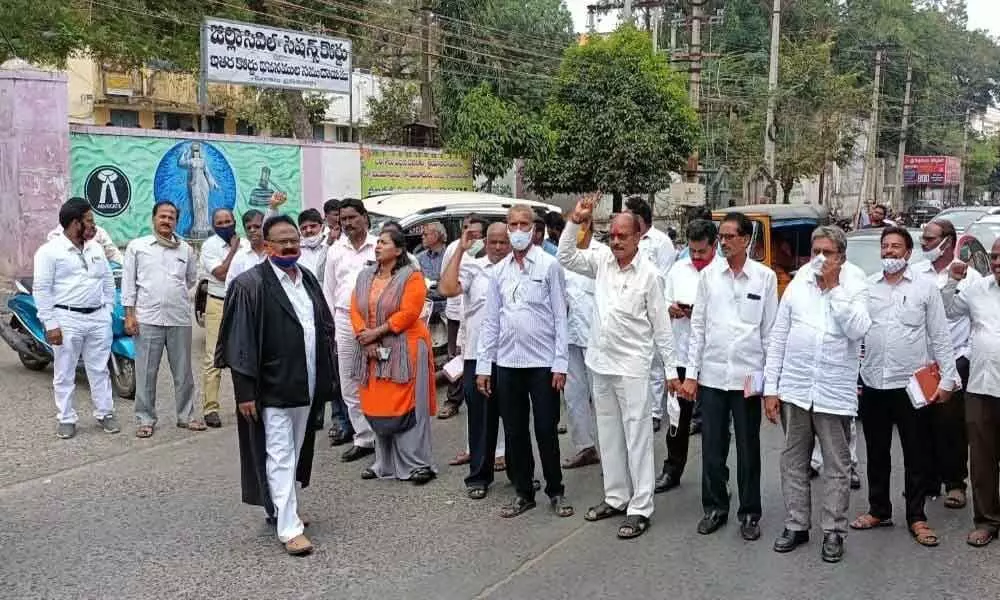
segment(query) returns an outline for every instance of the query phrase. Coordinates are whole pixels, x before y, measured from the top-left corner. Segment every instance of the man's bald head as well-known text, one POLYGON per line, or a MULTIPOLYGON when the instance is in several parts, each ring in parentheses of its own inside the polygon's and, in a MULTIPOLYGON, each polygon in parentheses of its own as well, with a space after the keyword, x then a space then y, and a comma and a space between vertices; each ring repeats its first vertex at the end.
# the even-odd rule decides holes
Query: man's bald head
POLYGON ((612 226, 617 222, 622 224, 622 226, 628 227, 632 227, 637 234, 641 234, 642 230, 642 222, 639 216, 631 212, 624 212, 616 215, 612 218, 611 224, 612 226))
POLYGON ((638 216, 631 213, 622 213, 613 217, 610 225, 609 236, 609 245, 620 267, 624 267, 632 262, 638 251, 638 246, 642 230, 642 226, 638 216))
POLYGON ((486 244, 487 256, 491 263, 497 263, 509 254, 511 250, 507 225, 502 222, 496 222, 489 225, 486 234, 486 244))

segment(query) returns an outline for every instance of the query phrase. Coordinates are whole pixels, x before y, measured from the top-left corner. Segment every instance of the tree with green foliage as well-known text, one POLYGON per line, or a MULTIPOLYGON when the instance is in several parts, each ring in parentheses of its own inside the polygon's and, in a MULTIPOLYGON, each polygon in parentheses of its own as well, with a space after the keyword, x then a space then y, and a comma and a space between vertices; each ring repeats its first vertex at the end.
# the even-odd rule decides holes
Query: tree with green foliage
POLYGON ((535 191, 542 195, 601 191, 614 195, 614 210, 619 210, 623 195, 652 192, 666 188, 671 182, 671 173, 682 168, 698 140, 698 121, 691 107, 683 78, 672 70, 664 57, 652 53, 651 39, 628 24, 608 36, 593 38, 585 44, 567 50, 553 90, 543 114, 545 144, 540 155, 527 161, 525 173, 535 191))
POLYGON ((404 146, 407 142, 406 126, 414 122, 417 116, 414 101, 418 92, 417 85, 411 82, 384 78, 381 82, 381 96, 371 96, 368 101, 368 125, 364 132, 365 140, 369 143, 404 146))
POLYGON ((485 177, 484 191, 492 192, 494 181, 503 176, 510 170, 515 159, 535 154, 541 141, 541 135, 537 124, 515 104, 497 97, 489 84, 484 82, 466 94, 453 117, 452 131, 447 141, 447 150, 472 159, 473 175, 485 177))

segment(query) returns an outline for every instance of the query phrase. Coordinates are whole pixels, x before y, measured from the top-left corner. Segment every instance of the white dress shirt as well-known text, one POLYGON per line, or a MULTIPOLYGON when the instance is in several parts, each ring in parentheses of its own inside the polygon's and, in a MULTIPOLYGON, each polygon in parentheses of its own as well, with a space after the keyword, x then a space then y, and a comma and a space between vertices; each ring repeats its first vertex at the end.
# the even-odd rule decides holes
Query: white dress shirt
POLYGON ((297 265, 307 268, 317 279, 322 285, 325 275, 325 266, 327 254, 329 248, 320 238, 318 243, 313 246, 308 246, 304 237, 300 246, 300 257, 297 265))
MULTIPOLYGON (((199 264, 203 277, 208 280, 207 293, 218 298, 224 298, 226 289, 226 280, 217 278, 213 275, 213 271, 222 265, 229 252, 229 245, 218 236, 214 234, 203 242, 200 251, 199 264)), ((236 255, 229 266, 236 262, 236 255)))
POLYGON ((934 279, 927 275, 917 274, 909 265, 905 270, 902 279, 895 285, 891 285, 885 280, 883 271, 868 277, 869 293, 869 311, 873 324, 865 338, 865 354, 862 361, 860 374, 865 386, 881 390, 904 389, 915 371, 936 360, 940 369, 942 389, 951 390, 960 384, 941 294, 934 279))
POLYGON ((160 326, 191 326, 191 309, 188 292, 197 282, 197 266, 193 248, 182 240, 177 248, 168 248, 158 243, 155 236, 151 235, 134 239, 126 248, 122 282, 122 304, 126 307, 134 307, 138 323, 160 326))
POLYGON ((499 262, 493 269, 484 317, 477 348, 477 375, 491 375, 493 362, 501 368, 550 368, 553 373, 566 374, 568 365, 567 316, 564 273, 556 259, 537 246, 531 246, 525 256, 523 267, 515 260, 513 253, 499 262))
POLYGON ((558 259, 566 269, 595 280, 595 308, 594 321, 585 357, 586 366, 598 374, 641 378, 649 376, 650 358, 656 350, 666 366, 667 379, 677 379, 673 343, 673 336, 663 292, 662 280, 654 264, 637 254, 627 266, 621 267, 609 247, 603 246, 581 251, 575 247, 580 225, 569 221, 562 233, 558 249, 558 259))
POLYGON ((56 309, 55 304, 78 308, 112 308, 115 302, 115 284, 104 250, 100 244, 93 240, 85 241, 81 251, 65 235, 61 234, 40 246, 34 257, 33 292, 38 316, 47 331, 61 328, 59 319, 74 314, 56 309))
MULTIPOLYGON (((590 340, 596 305, 595 296, 596 290, 595 279, 575 272, 570 269, 565 272, 568 309, 568 344, 576 346, 586 348, 590 340)), ((593 239, 588 248, 582 252, 590 252, 605 246, 593 239)))
POLYGON ((700 385, 726 391, 744 390, 745 377, 763 373, 768 336, 775 319, 778 303, 776 275, 771 269, 755 261, 748 259, 739 275, 734 274, 726 260, 711 264, 702 271, 692 316, 687 377, 696 379, 700 385))
MULTIPOLYGON (((462 321, 466 313, 463 309, 463 304, 465 293, 453 297, 447 298, 444 312, 446 319, 454 321, 462 321)), ((449 243, 444 252, 442 262, 442 271, 449 263, 455 252, 459 249, 460 238, 449 243)), ((474 352, 475 346, 469 346, 474 352)), ((467 261, 463 257, 463 264, 467 261)))
MULTIPOLYGON (((120 266, 123 262, 123 255, 106 230, 99 226, 95 225, 96 234, 92 240, 100 245, 103 249, 107 260, 118 263, 120 266)), ((50 241, 58 237, 62 236, 63 230, 62 226, 58 226, 50 231, 47 236, 47 241, 50 241)))
POLYGON ((323 289, 326 300, 332 313, 339 309, 343 311, 350 311, 351 297, 354 291, 357 277, 367 264, 375 261, 375 248, 378 238, 369 233, 359 248, 355 249, 348 237, 343 236, 334 242, 327 252, 323 289))
POLYGON ((791 403, 805 410, 837 415, 856 416, 858 403, 857 394, 858 355, 862 341, 871 324, 868 308, 868 291, 866 281, 842 269, 837 287, 824 291, 818 285, 815 271, 808 265, 799 270, 808 272, 806 277, 796 277, 787 287, 780 302, 776 319, 769 336, 765 373, 765 395, 780 397, 782 401, 791 403))
POLYGON ((260 253, 255 252, 249 242, 244 245, 241 241, 241 247, 237 252, 230 264, 225 283, 225 289, 227 290, 232 281, 241 274, 266 260, 268 256, 266 249, 262 248, 260 253))
POLYGON ((478 347, 480 330, 482 326, 492 274, 496 265, 490 262, 489 257, 471 258, 464 255, 460 266, 459 279, 462 290, 462 305, 466 313, 462 319, 462 330, 465 336, 464 341, 460 342, 467 361, 475 359, 475 352, 478 347))
POLYGON ((652 226, 639 240, 639 253, 654 264, 661 279, 661 285, 665 283, 665 279, 676 259, 676 250, 668 235, 652 226))
MULTIPOLYGON (((969 357, 969 349, 971 330, 971 325, 969 317, 963 314, 953 318, 948 318, 948 326, 956 360, 962 357, 969 357)), ((948 267, 938 273, 931 262, 924 260, 912 267, 918 274, 926 274, 933 277, 939 289, 943 289, 950 279, 948 267)), ((971 268, 967 270, 966 276, 957 286, 958 292, 962 294, 971 284, 983 278, 977 270, 971 268)))
MULTIPOLYGON (((676 261, 667 276, 665 290, 665 300, 668 307, 675 303, 693 306, 697 303, 697 292, 701 273, 693 264, 689 255, 676 261)), ((671 322, 674 338, 676 361, 676 367, 686 367, 689 363, 689 347, 691 331, 691 318, 671 318, 671 322)), ((718 252, 710 265, 725 261, 718 252)))
POLYGON ((296 275, 294 281, 289 274, 270 263, 288 299, 294 310, 304 335, 304 348, 305 352, 309 398, 313 398, 315 389, 316 369, 316 332, 313 303, 303 283, 302 271, 296 267, 296 275))
POLYGON ((1000 290, 995 277, 980 278, 963 290, 960 285, 956 288, 953 282, 945 287, 942 294, 947 314, 956 316, 965 315, 971 319, 970 370, 968 389, 970 393, 985 395, 1000 399, 1000 290))

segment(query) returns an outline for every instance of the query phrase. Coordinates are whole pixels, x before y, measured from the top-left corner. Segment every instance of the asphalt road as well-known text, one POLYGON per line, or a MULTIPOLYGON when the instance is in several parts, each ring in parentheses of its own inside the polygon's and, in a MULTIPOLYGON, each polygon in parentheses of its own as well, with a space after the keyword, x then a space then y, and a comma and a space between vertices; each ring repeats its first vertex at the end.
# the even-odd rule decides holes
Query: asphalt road
MULTIPOLYGON (((113 437, 100 432, 89 416, 90 406, 83 376, 77 405, 83 417, 77 438, 65 441, 55 438, 50 371, 35 373, 24 370, 9 349, 0 350, 0 461, 0 599, 215 599, 270 598, 556 599, 715 598, 882 599, 1000 598, 1000 544, 979 551, 963 543, 971 518, 970 509, 951 512, 935 501, 927 511, 943 540, 936 550, 916 546, 903 527, 849 535, 844 563, 828 566, 819 557, 820 532, 814 528, 812 542, 788 556, 774 553, 770 546, 782 528, 783 508, 778 478, 779 429, 764 425, 764 536, 758 543, 744 543, 734 522, 711 536, 699 536, 694 529, 700 516, 699 438, 693 438, 693 462, 678 489, 657 497, 652 529, 636 541, 617 541, 615 520, 592 524, 583 521, 584 510, 602 499, 599 467, 565 472, 567 491, 578 511, 575 517, 560 520, 542 506, 512 521, 499 519, 497 509, 512 493, 503 476, 488 499, 477 502, 465 498, 462 482, 464 468, 447 467, 447 460, 464 445, 464 417, 434 423, 434 451, 442 477, 421 489, 402 482, 362 482, 358 476, 363 465, 339 463, 339 451, 322 443, 311 485, 301 496, 303 509, 313 520, 309 533, 318 550, 308 558, 287 558, 257 509, 240 504, 232 394, 225 383, 225 428, 197 434, 171 426, 172 396, 165 363, 160 372, 160 419, 165 424, 150 441, 133 437, 131 401, 118 404, 124 432, 113 437)), ((852 515, 867 508, 864 490, 852 496, 852 515)), ((903 522, 901 491, 895 489, 896 521, 903 522)), ((659 460, 664 452, 662 436, 655 449, 659 460)), ((568 436, 563 437, 564 456, 570 452, 568 436)))

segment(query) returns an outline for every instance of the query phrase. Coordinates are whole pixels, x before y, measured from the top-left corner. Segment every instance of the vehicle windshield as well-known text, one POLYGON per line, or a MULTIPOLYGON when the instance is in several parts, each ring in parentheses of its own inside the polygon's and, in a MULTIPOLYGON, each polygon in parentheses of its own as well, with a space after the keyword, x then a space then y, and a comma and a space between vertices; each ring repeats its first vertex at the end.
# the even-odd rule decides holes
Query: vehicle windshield
POLYGON ((962 210, 943 213, 939 213, 936 218, 948 219, 959 233, 963 231, 986 213, 986 210, 962 210))
MULTIPOLYGON (((864 236, 848 236, 847 241, 847 260, 864 271, 865 275, 871 275, 881 270, 881 241, 880 236, 862 235, 864 236)), ((919 249, 919 242, 918 235, 911 231, 911 236, 914 240, 914 251, 909 259, 910 264, 914 264, 922 259, 919 249)))
POLYGON ((373 234, 380 232, 383 224, 394 219, 389 216, 371 212, 368 213, 371 227, 370 230, 373 234))
POLYGON ((990 253, 993 244, 1000 235, 1000 222, 975 222, 966 230, 966 234, 975 237, 983 246, 990 253))

